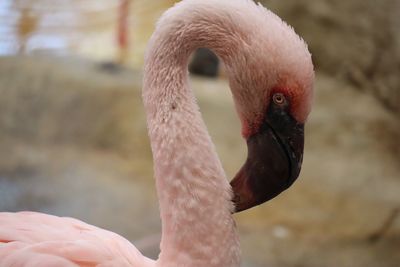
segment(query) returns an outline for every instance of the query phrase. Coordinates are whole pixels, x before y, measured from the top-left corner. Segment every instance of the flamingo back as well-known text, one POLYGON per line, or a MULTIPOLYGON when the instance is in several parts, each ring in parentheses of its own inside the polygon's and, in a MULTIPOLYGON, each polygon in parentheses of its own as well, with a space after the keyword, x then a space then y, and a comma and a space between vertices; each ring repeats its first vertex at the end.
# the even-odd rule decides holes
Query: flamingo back
POLYGON ((0 213, 0 266, 27 267, 39 266, 42 267, 74 267, 79 266, 90 267, 94 266, 143 267, 153 267, 155 262, 145 257, 128 241, 122 237, 114 233, 85 223, 76 219, 49 215, 33 212, 20 212, 18 213, 0 213))

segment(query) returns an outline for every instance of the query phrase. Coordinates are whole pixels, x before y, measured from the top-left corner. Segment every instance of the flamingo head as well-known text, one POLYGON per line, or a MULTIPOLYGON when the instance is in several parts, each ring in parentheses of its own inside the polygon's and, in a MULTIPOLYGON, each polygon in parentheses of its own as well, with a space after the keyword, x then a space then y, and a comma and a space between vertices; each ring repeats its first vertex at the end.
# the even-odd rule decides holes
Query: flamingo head
POLYGON ((305 43, 291 28, 278 17, 268 10, 262 9, 258 15, 262 18, 257 22, 261 26, 246 33, 243 54, 234 59, 230 73, 230 84, 233 94, 236 108, 242 123, 242 135, 246 139, 248 148, 248 156, 246 162, 231 182, 234 196, 233 200, 236 212, 242 211, 270 200, 292 185, 299 175, 302 165, 304 142, 304 126, 311 108, 313 96, 314 71, 311 56, 305 43))

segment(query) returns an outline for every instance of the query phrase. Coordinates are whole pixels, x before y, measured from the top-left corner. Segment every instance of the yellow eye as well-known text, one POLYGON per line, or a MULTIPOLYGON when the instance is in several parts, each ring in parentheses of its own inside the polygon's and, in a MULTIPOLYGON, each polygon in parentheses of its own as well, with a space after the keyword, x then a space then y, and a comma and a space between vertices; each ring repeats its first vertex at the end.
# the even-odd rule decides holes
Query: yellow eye
POLYGON ((275 93, 272 98, 273 98, 274 103, 278 105, 282 105, 286 103, 286 99, 284 95, 281 93, 275 93))

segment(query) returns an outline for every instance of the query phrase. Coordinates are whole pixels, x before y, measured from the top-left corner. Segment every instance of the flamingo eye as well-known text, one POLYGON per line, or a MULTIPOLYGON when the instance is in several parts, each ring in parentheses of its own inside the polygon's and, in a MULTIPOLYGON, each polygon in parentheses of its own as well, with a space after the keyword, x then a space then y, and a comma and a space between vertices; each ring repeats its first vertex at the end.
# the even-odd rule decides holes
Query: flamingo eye
POLYGON ((272 98, 274 103, 280 106, 285 105, 287 101, 285 97, 282 93, 275 93, 272 98))

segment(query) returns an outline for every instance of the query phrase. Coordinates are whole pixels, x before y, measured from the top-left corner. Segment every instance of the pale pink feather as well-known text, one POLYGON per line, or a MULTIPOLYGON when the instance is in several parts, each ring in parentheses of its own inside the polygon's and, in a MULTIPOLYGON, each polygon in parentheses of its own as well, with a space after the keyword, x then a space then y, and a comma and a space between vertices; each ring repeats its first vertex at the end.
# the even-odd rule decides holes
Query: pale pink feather
POLYGON ((104 230, 75 219, 55 216, 32 212, 21 212, 17 213, 1 213, 0 220, 0 266, 13 266, 17 267, 22 266, 93 266, 135 266, 146 267, 154 266, 154 261, 146 258, 128 241, 122 237, 112 232, 104 230))

